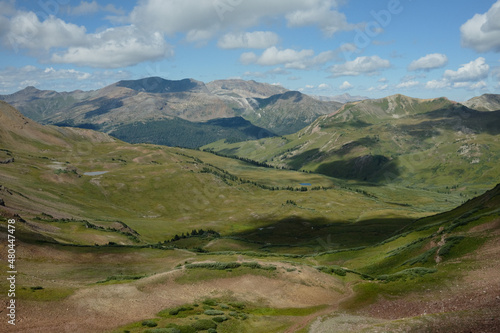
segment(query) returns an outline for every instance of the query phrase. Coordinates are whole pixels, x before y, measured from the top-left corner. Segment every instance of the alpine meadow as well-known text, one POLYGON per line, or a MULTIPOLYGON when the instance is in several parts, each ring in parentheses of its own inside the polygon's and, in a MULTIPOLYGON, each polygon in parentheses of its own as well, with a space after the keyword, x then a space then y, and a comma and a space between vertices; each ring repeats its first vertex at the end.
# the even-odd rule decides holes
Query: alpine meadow
POLYGON ((407 0, 288 0, 82 1, 46 0, 42 1, 0 0, 0 268, 1 332, 164 333, 498 332, 500 328, 500 96, 500 0, 422 2, 407 0))

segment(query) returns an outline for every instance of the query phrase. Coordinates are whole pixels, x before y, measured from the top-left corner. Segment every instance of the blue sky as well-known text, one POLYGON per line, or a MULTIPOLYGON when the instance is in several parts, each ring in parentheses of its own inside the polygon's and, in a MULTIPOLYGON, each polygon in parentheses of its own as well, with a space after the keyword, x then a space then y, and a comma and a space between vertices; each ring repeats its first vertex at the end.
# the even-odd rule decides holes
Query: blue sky
POLYGON ((400 93, 418 98, 447 97, 453 100, 462 101, 482 93, 500 93, 500 0, 440 0, 174 0, 96 1, 49 0, 27 1, 0 0, 0 94, 12 93, 29 85, 39 88, 62 91, 98 89, 119 80, 158 76, 168 79, 192 78, 206 82, 218 79, 237 78, 277 84, 309 94, 331 96, 346 93, 374 98, 400 93))

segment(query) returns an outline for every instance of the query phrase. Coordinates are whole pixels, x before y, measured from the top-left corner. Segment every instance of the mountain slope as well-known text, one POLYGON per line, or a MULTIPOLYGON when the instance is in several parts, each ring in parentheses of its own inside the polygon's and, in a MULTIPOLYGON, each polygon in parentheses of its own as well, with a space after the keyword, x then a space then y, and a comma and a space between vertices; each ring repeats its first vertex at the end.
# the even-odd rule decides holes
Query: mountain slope
POLYGON ((258 141, 233 144, 215 143, 204 147, 226 155, 243 156, 277 166, 314 171, 327 175, 353 181, 366 181, 381 184, 396 184, 426 188, 433 188, 446 191, 446 186, 461 184, 482 184, 479 188, 483 190, 488 187, 500 176, 498 168, 500 147, 498 136, 500 132, 500 112, 482 112, 469 109, 462 105, 443 98, 430 100, 421 100, 398 95, 380 99, 349 103, 336 112, 319 118, 311 124, 295 134, 281 138, 263 139, 258 141))
POLYGON ((109 134, 121 140, 131 143, 146 143, 191 148, 197 148, 215 141, 222 140, 229 142, 237 142, 272 137, 276 135, 265 129, 256 126, 241 117, 234 117, 232 118, 225 118, 215 119, 204 122, 191 122, 178 118, 174 118, 169 120, 143 121, 121 126, 109 134))
MULTIPOLYGON (((17 329, 24 332, 55 332, 68 327, 80 332, 129 331, 144 333, 151 330, 148 325, 179 331, 190 331, 208 323, 219 331, 253 332, 294 330, 311 324, 310 331, 468 331, 495 332, 499 325, 500 261, 499 231, 500 186, 450 211, 443 212, 454 194, 440 194, 409 188, 390 188, 401 201, 388 201, 356 188, 342 188, 340 180, 316 174, 259 167, 241 160, 228 159, 201 151, 150 145, 131 145, 90 130, 44 126, 24 117, 15 108, 0 102, 0 151, 15 159, 0 166, 0 238, 6 241, 11 229, 8 220, 15 220, 16 263, 23 273, 16 276, 16 302, 19 306, 17 329), (211 320, 216 312, 222 321, 211 320), (307 182, 315 186, 300 185, 307 182)), ((416 115, 416 120, 443 119, 448 114, 438 110, 416 115)), ((457 107, 464 119, 481 124, 470 111, 457 107)), ((8 281, 2 279, 0 288, 8 290, 8 281)), ((384 191, 384 185, 369 191, 384 191)), ((409 115, 398 119, 415 120, 409 115)))
MULTIPOLYGON (((185 223, 190 223, 188 229, 204 227, 208 224, 222 232, 252 230, 257 226, 294 215, 318 218, 319 224, 328 219, 328 212, 323 212, 320 208, 332 200, 338 202, 356 202, 380 211, 392 208, 388 203, 374 201, 356 192, 332 188, 334 181, 328 177, 307 175, 302 173, 260 167, 241 161, 233 160, 198 151, 150 145, 133 145, 114 139, 103 133, 85 129, 44 126, 26 118, 8 104, 0 102, 0 132, 2 160, 14 159, 0 166, 0 183, 12 192, 3 198, 8 209, 27 218, 45 214, 67 218, 95 220, 119 219, 139 232, 143 241, 159 241, 164 239, 165 235, 154 230, 159 228, 168 234, 173 226, 182 228, 185 223), (313 181, 318 188, 310 191, 297 191, 306 181, 313 181), (306 210, 292 205, 283 205, 288 200, 292 200, 310 208, 306 210), (85 175, 85 172, 108 171, 102 175, 85 175), (151 223, 157 226, 148 230, 151 223)), ((348 220, 357 219, 360 215, 354 206, 344 209, 342 217, 348 220)), ((227 126, 248 126, 247 122, 240 118, 231 120, 237 124, 221 124, 227 126)), ((410 208, 408 215, 415 214, 410 208)))
POLYGON ((328 114, 337 110, 343 104, 336 102, 322 102, 296 91, 289 91, 282 94, 278 94, 267 98, 253 98, 248 100, 252 106, 252 110, 248 110, 242 115, 256 125, 272 131, 277 134, 282 135, 291 134, 301 129, 309 124, 322 115, 328 114))
POLYGON ((236 79, 229 79, 225 80, 218 80, 212 81, 206 84, 207 89, 214 95, 240 98, 244 99, 249 98, 266 98, 278 94, 284 93, 288 90, 281 86, 257 82, 252 80, 248 81, 236 79))
POLYGON ((187 92, 209 93, 209 91, 203 82, 197 81, 192 79, 174 80, 168 80, 158 77, 150 77, 136 80, 122 80, 111 86, 125 87, 136 91, 150 93, 164 93, 187 92))
POLYGON ((480 111, 495 111, 500 110, 500 95, 494 94, 486 94, 473 98, 463 103, 462 104, 472 109, 480 111))
POLYGON ((365 275, 366 280, 354 286, 355 296, 342 304, 341 311, 348 314, 347 318, 339 316, 317 319, 310 330, 325 332, 341 329, 353 331, 469 332, 496 332, 500 324, 498 315, 500 308, 497 295, 500 291, 500 279, 497 273, 500 268, 500 247, 498 242, 500 235, 500 225, 498 217, 500 210, 500 184, 485 193, 448 212, 416 220, 393 237, 370 248, 328 255, 320 259, 320 269, 333 274, 341 267, 348 273, 355 271, 365 275), (349 318, 349 326, 344 322, 349 318))
MULTIPOLYGON (((175 80, 168 80, 158 77, 150 77, 145 79, 120 81, 98 90, 85 92, 81 91, 67 92, 41 91, 33 87, 29 87, 11 95, 0 96, 1 99, 11 103, 25 115, 46 124, 94 129, 107 133, 124 133, 129 128, 150 124, 164 136, 169 136, 172 129, 180 124, 191 134, 183 135, 178 130, 176 135, 182 135, 174 141, 180 146, 193 147, 193 142, 206 143, 208 138, 220 139, 226 138, 233 142, 235 138, 243 141, 256 138, 238 130, 238 126, 227 133, 227 124, 236 123, 229 121, 217 130, 212 123, 206 123, 215 119, 242 117, 261 129, 251 130, 263 133, 260 137, 272 136, 272 133, 291 133, 310 123, 320 115, 329 113, 338 108, 340 104, 333 102, 320 102, 303 95, 298 99, 292 96, 300 93, 288 93, 285 88, 253 81, 233 80, 220 80, 211 82, 206 85, 202 82, 191 79, 175 80), (220 133, 214 136, 214 132, 220 133)), ((139 137, 137 130, 133 142, 151 142, 150 136, 139 137)), ((169 139, 155 142, 173 142, 169 139)), ((123 140, 128 137, 122 134, 123 140)))
POLYGON ((83 141, 91 143, 98 143, 113 142, 116 140, 106 134, 77 128, 62 128, 54 126, 44 126, 24 116, 12 106, 6 102, 0 101, 0 139, 0 147, 6 149, 23 149, 31 151, 35 151, 39 149, 40 145, 47 146, 70 147, 66 140, 72 140, 83 141))

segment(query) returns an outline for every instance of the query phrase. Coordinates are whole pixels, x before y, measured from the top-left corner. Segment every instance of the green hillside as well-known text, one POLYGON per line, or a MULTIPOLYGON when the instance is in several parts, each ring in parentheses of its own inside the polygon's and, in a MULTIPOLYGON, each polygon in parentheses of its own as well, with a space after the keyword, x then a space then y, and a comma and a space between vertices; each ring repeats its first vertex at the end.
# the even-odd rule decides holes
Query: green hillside
MULTIPOLYGON (((274 167, 244 158, 232 159, 201 151, 145 144, 129 144, 91 130, 42 126, 24 117, 6 103, 0 103, 0 238, 16 233, 16 299, 21 315, 31 319, 18 322, 20 331, 57 332, 76 327, 87 332, 210 332, 367 331, 476 331, 493 332, 498 327, 499 255, 500 185, 474 199, 466 200, 463 188, 454 188, 444 191, 391 184, 385 186, 274 167), (15 232, 10 226, 15 220, 15 232)), ((3 291, 10 287, 5 279, 0 285, 3 291)), ((288 138, 262 139, 273 143, 288 138)), ((468 120, 474 124, 474 113, 468 120)))
POLYGON ((334 114, 321 117, 310 125, 292 135, 249 142, 230 144, 219 141, 202 148, 230 156, 239 156, 281 167, 315 172, 357 183, 361 182, 389 186, 400 186, 449 192, 459 188, 469 197, 492 186, 499 177, 498 170, 500 145, 497 136, 500 129, 500 112, 480 112, 444 99, 422 100, 396 95, 387 98, 349 103, 334 114))

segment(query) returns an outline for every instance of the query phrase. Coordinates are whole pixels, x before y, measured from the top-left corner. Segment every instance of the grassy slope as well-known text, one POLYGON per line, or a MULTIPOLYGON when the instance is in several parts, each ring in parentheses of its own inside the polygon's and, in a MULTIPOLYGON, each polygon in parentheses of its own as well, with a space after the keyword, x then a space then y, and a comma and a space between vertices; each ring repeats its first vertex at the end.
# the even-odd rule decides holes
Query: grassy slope
POLYGON ((346 104, 338 113, 320 118, 314 123, 293 135, 232 144, 217 142, 203 147, 227 155, 242 156, 274 165, 317 172, 343 179, 351 183, 368 182, 386 187, 399 186, 460 194, 469 198, 494 185, 498 176, 498 152, 500 148, 498 137, 498 112, 480 112, 471 110, 444 99, 428 100, 419 100, 397 95, 383 99, 346 104))
MULTIPOLYGON (((319 226, 333 222, 342 223, 375 218, 385 215, 401 219, 429 214, 416 207, 396 205, 338 186, 337 180, 328 177, 291 171, 264 168, 198 151, 149 145, 130 145, 91 131, 45 127, 32 123, 22 130, 32 135, 33 139, 23 137, 15 131, 4 131, 4 150, 15 159, 14 163, 2 165, 1 182, 13 195, 3 194, 7 207, 35 223, 55 223, 42 215, 81 221, 66 225, 59 230, 66 242, 68 229, 81 227, 84 219, 95 225, 103 221, 121 221, 137 232, 141 242, 152 243, 169 239, 178 234, 200 228, 212 228, 224 235, 238 235, 252 233, 262 227, 271 227, 275 224, 303 227, 303 221, 310 220, 319 226), (326 187, 331 189, 302 191, 282 189, 301 189, 300 183, 312 183, 314 187, 326 187), (85 176, 88 171, 109 171, 101 176, 85 176), (94 134, 98 136, 94 143, 87 140, 94 134), (270 187, 281 189, 273 192, 270 187), (359 206, 366 207, 360 213, 359 206)), ((103 243, 107 237, 121 236, 95 229, 88 231, 100 235, 95 242, 103 243)), ((45 233, 56 237, 58 227, 47 226, 45 233)), ((305 243, 316 237, 316 230, 307 233, 305 243)), ((92 245, 93 241, 89 238, 77 241, 92 245)), ((271 239, 277 232, 265 233, 271 239)))
MULTIPOLYGON (((482 245, 496 241, 499 215, 498 188, 450 212, 410 222, 416 218, 441 210, 448 204, 439 193, 394 186, 372 188, 373 193, 361 193, 343 187, 351 184, 321 175, 256 167, 240 161, 223 158, 204 152, 147 145, 130 145, 101 136, 95 137, 93 132, 31 126, 23 137, 13 131, 1 133, 4 154, 15 158, 15 163, 1 165, 1 196, 7 205, 0 208, 3 217, 1 236, 5 237, 5 219, 18 212, 27 222, 16 224, 19 241, 18 261, 23 273, 18 282, 19 300, 25 302, 25 311, 46 331, 53 331, 58 320, 44 321, 44 314, 37 307, 38 302, 51 302, 52 308, 76 309, 87 301, 97 304, 109 304, 104 308, 88 309, 84 317, 90 319, 95 330, 120 326, 113 321, 110 311, 119 311, 128 323, 149 318, 161 309, 199 301, 206 297, 218 297, 220 302, 244 302, 249 321, 232 319, 219 325, 219 332, 258 332, 264 328, 280 333, 312 313, 305 310, 275 311, 268 308, 311 307, 345 299, 354 283, 355 295, 343 304, 343 309, 370 322, 371 311, 384 299, 404 300, 420 290, 431 290, 422 297, 433 299, 448 280, 463 286, 461 277, 478 270, 483 263, 470 256, 481 252, 482 245), (218 262, 255 261, 279 267, 276 272, 245 268, 217 271, 205 270, 176 270, 175 266, 208 260, 218 262), (168 244, 161 250, 136 245, 155 243, 195 228, 213 228, 223 235, 220 239, 191 238, 168 244), (318 271, 311 266, 340 267, 384 280, 370 282, 353 273, 338 276, 318 271), (298 187, 303 181, 334 189, 311 191, 265 190, 263 186, 298 187), (122 304, 116 296, 134 289, 141 291, 136 307, 133 303, 122 304), (260 299, 249 299, 241 288, 243 281, 251 281, 252 292, 260 292, 260 299), (118 219, 140 235, 135 241, 128 230, 116 231, 118 219), (328 299, 299 300, 297 289, 304 295, 330 295, 328 299), (127 246, 68 246, 60 243, 72 243, 82 245, 105 244, 110 241, 127 246), (171 245, 189 249, 200 247, 208 253, 169 249, 171 245), (83 171, 110 171, 102 176, 83 176, 83 171), (278 298, 263 287, 270 284, 283 296, 278 298), (424 267, 412 279, 407 268, 424 267), (437 265, 433 256, 447 246, 441 255, 443 261, 437 265), (85 221, 111 230, 87 228, 85 221), (437 245, 444 235, 449 244, 437 245), (196 287, 195 297, 187 292, 196 287), (149 312, 137 311, 147 306, 149 312), (230 289, 233 282, 239 287, 230 289), (64 222, 60 218, 74 218, 64 222), (189 283, 189 290, 181 286, 189 283), (211 173, 201 172, 206 167, 211 173), (228 173, 238 178, 225 177, 228 173)), ((198 314, 194 313, 186 318, 155 317, 163 327, 171 323, 190 325, 198 314)), ((472 314, 485 309, 470 306, 463 317, 473 322, 472 314)), ((59 318, 79 326, 84 320, 81 316, 59 318)), ((125 328, 134 332, 147 330, 139 322, 125 328)), ((384 319, 383 325, 401 325, 384 319)), ((318 308, 312 308, 313 313, 324 313, 318 308)))

